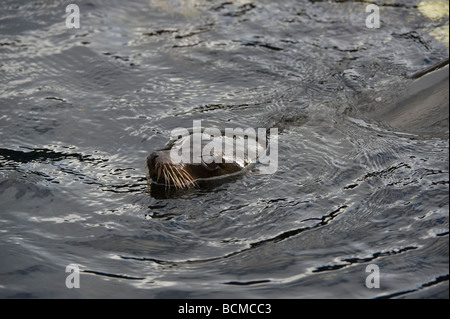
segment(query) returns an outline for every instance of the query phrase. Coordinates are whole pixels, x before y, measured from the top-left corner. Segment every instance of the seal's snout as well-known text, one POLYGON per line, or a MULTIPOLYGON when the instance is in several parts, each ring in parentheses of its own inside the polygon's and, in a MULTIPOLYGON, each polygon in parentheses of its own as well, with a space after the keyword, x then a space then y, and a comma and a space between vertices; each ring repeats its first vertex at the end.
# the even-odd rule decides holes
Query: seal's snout
POLYGON ((147 163, 149 175, 153 182, 159 184, 163 184, 167 187, 172 185, 179 189, 183 188, 187 188, 192 185, 197 185, 194 179, 184 165, 180 165, 174 164, 171 160, 170 155, 170 151, 166 150, 160 150, 150 154, 147 158, 147 163))
POLYGON ((156 152, 154 152, 147 157, 147 164, 148 170, 150 174, 151 177, 155 174, 156 170, 156 166, 158 155, 156 152))
POLYGON ((155 152, 154 152, 149 156, 148 161, 149 159, 149 164, 152 166, 154 166, 156 162, 156 159, 160 156, 155 152))

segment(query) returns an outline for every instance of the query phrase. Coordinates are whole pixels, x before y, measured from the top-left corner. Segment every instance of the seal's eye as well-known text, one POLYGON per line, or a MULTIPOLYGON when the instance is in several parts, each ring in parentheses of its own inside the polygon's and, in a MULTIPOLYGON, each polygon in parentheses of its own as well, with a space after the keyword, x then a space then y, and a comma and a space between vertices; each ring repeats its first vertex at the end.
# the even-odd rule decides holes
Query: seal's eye
POLYGON ((212 171, 216 170, 218 167, 217 163, 215 161, 213 156, 203 156, 202 159, 202 166, 206 168, 207 170, 212 171))

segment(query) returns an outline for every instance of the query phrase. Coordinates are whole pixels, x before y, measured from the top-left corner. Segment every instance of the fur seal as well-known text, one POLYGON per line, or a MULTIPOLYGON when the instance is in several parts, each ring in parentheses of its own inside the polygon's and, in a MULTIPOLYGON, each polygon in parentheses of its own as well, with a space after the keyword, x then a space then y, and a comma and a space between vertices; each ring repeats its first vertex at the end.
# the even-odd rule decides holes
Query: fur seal
POLYGON ((249 170, 257 163, 259 157, 266 152, 266 141, 264 135, 264 139, 256 138, 255 134, 240 134, 228 135, 221 131, 220 134, 211 135, 203 132, 191 133, 179 137, 178 139, 172 140, 163 148, 152 153, 147 157, 146 164, 148 171, 148 175, 154 184, 181 189, 199 186, 199 182, 211 180, 215 180, 240 174, 249 170))

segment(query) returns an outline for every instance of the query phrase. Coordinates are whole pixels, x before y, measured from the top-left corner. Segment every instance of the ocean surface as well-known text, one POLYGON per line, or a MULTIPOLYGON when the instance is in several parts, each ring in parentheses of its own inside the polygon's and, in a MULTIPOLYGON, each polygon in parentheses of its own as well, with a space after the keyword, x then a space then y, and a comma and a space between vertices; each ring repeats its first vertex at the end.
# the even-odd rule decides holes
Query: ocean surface
POLYGON ((65 12, 69 1, 55 0, 28 1, 6 0, 0 1, 0 298, 449 298, 449 146, 448 113, 424 130, 395 128, 370 116, 404 97, 414 74, 448 58, 448 1, 375 1, 379 8, 380 28, 369 28, 372 11, 366 12, 369 1, 334 1, 202 0, 72 1, 79 7, 79 28, 67 28, 76 22, 75 11, 65 12), (191 128, 194 120, 201 120, 203 127, 279 128, 278 170, 272 174, 248 173, 215 186, 170 193, 154 191, 146 178, 145 159, 151 152, 165 146, 174 127, 191 128), (79 268, 79 288, 69 288, 74 273, 65 272, 69 264, 79 268))

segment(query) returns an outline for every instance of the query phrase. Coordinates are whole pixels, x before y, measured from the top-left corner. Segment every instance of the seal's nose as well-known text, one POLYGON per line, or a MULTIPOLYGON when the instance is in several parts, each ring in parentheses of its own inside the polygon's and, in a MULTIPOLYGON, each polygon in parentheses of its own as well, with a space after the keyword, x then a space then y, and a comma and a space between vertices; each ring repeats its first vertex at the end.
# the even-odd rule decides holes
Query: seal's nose
POLYGON ((155 152, 154 152, 150 155, 149 160, 150 158, 150 163, 153 167, 155 165, 155 161, 158 157, 158 154, 155 152))

